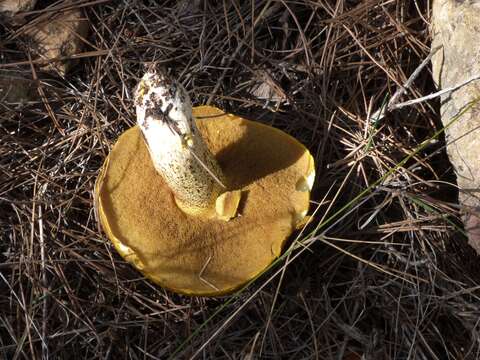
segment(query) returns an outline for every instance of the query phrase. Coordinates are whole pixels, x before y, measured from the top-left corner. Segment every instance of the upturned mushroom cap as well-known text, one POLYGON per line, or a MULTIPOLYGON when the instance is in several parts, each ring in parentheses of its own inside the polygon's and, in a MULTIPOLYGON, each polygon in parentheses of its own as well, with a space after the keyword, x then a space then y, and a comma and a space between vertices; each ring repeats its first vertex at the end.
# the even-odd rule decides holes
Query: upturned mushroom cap
POLYGON ((192 109, 200 132, 212 153, 220 165, 229 183, 233 188, 243 190, 238 216, 227 222, 217 219, 209 219, 188 215, 179 209, 169 188, 162 177, 155 170, 138 126, 131 128, 121 135, 105 162, 96 184, 95 193, 100 221, 107 235, 123 258, 134 266, 155 283, 177 292, 192 295, 220 295, 233 291, 261 273, 281 252, 286 240, 306 216, 309 206, 310 191, 314 180, 314 161, 308 150, 294 138, 277 129, 230 114, 209 106, 202 106, 192 109))

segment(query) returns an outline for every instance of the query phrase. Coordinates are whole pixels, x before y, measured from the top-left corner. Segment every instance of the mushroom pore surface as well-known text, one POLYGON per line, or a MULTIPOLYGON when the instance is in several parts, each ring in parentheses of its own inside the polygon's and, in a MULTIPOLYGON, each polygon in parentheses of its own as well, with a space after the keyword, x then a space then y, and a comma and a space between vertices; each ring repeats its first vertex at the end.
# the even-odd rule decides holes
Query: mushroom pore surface
POLYGON ((228 222, 187 215, 177 207, 172 194, 162 177, 155 170, 138 126, 127 130, 117 141, 105 163, 98 179, 95 192, 101 224, 119 253, 152 281, 174 291, 192 295, 219 295, 233 291, 259 274, 279 255, 287 238, 308 212, 310 192, 314 175, 313 159, 307 149, 295 139, 279 130, 229 114, 213 107, 201 106, 194 109, 197 125, 205 141, 220 165, 230 185, 235 189, 242 189, 242 195, 238 216, 228 222))

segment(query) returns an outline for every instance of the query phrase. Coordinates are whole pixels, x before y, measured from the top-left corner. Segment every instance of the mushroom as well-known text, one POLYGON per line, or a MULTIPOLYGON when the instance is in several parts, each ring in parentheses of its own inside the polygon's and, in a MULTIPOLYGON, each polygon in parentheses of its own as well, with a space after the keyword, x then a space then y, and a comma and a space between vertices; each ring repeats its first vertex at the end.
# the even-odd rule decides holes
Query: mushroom
POLYGON ((95 187, 95 200, 101 226, 121 256, 154 282, 173 291, 190 295, 214 296, 231 292, 260 275, 280 254, 287 239, 296 228, 304 223, 309 206, 310 193, 315 175, 313 158, 305 146, 289 135, 275 128, 230 114, 212 106, 199 106, 192 109, 189 97, 183 86, 153 66, 143 77, 135 91, 135 101, 138 124, 124 132, 113 147, 100 172, 95 187))

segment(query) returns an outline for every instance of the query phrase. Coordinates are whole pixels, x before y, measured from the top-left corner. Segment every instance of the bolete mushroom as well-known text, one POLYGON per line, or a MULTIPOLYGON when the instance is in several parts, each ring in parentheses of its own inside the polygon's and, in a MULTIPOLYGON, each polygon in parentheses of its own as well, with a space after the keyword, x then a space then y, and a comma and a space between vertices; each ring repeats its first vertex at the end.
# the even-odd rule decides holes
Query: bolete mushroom
POLYGON ((308 150, 294 138, 277 129, 230 114, 211 106, 199 106, 192 109, 189 97, 183 86, 153 67, 143 77, 135 91, 135 101, 138 125, 124 132, 113 147, 100 172, 95 188, 95 195, 100 223, 121 256, 154 282, 173 291, 191 295, 215 296, 231 292, 263 272, 279 254, 288 237, 305 218, 309 207, 310 192, 315 176, 314 161, 308 150))

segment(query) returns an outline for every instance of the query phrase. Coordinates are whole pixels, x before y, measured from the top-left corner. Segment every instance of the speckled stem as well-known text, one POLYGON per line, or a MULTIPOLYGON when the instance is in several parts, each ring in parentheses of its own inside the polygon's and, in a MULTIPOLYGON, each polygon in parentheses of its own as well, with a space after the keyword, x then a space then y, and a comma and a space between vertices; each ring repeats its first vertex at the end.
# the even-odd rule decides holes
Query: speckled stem
POLYGON ((189 214, 203 214, 215 211, 215 203, 220 194, 225 191, 223 173, 201 136, 193 118, 191 103, 187 93, 183 86, 157 69, 153 68, 144 75, 135 92, 135 100, 138 124, 143 134, 155 168, 162 176, 173 192, 178 206, 185 212, 189 214))

